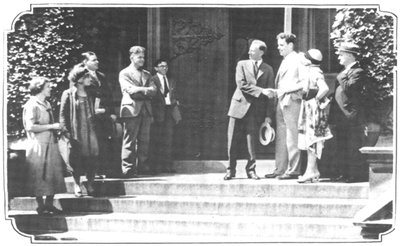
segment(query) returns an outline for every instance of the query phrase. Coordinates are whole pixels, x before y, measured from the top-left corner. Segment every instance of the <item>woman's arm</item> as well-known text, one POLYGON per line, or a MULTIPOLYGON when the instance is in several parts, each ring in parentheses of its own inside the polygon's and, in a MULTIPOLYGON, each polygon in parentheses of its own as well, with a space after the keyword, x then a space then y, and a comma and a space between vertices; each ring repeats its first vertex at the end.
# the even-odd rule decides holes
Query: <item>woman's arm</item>
POLYGON ((316 100, 320 100, 324 97, 325 97, 328 92, 329 92, 329 88, 327 84, 324 79, 325 78, 320 78, 317 80, 318 92, 316 96, 316 100))
POLYGON ((25 108, 24 109, 24 126, 26 131, 35 132, 41 132, 51 130, 55 130, 60 129, 60 125, 59 123, 47 124, 38 124, 38 122, 40 115, 40 109, 34 106, 29 106, 25 108))

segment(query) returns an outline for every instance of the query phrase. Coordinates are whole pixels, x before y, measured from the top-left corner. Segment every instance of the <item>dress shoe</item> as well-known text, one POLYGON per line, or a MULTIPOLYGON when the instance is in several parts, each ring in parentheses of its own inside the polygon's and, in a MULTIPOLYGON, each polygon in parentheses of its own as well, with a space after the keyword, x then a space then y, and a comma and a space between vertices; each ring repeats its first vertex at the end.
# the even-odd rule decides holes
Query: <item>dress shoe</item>
POLYGON ((265 178, 277 178, 275 177, 280 176, 280 174, 272 173, 268 174, 267 175, 266 173, 265 178))
POLYGON ((40 215, 51 215, 50 211, 47 210, 46 206, 39 206, 36 210, 39 216, 40 215))
POLYGON ((330 179, 334 182, 346 182, 347 178, 345 176, 341 175, 337 177, 330 179))
POLYGON ((64 211, 60 210, 53 205, 49 205, 47 206, 46 207, 47 211, 49 211, 49 213, 53 215, 62 214, 63 212, 64 211))
POLYGON ((347 183, 351 183, 364 182, 368 182, 368 179, 358 177, 350 176, 351 177, 347 177, 345 181, 347 183))
POLYGON ((247 177, 250 179, 258 180, 261 178, 258 176, 257 175, 254 171, 251 171, 247 173, 247 177))
POLYGON ((224 180, 230 180, 235 177, 235 174, 231 173, 232 172, 227 172, 225 176, 224 175, 224 180))
POLYGON ((278 178, 276 179, 282 180, 297 179, 298 177, 298 175, 284 174, 276 177, 278 178))
POLYGON ((128 171, 128 172, 122 174, 122 178, 136 178, 138 177, 136 173, 132 171, 128 171))

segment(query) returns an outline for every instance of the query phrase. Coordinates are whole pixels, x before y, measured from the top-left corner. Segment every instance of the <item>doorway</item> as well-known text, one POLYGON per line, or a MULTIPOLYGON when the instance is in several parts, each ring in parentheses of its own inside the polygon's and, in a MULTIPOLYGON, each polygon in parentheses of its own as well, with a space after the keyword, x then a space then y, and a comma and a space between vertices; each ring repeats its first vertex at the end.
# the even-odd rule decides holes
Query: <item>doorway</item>
MULTIPOLYGON (((238 61, 248 59, 248 50, 251 40, 255 39, 259 39, 265 42, 267 46, 267 51, 263 58, 264 62, 272 66, 275 74, 276 74, 282 59, 276 48, 276 36, 284 30, 284 8, 236 8, 230 10, 231 42, 230 68, 228 88, 229 102, 236 88, 235 77, 235 69, 238 61)), ((274 154, 274 142, 266 146, 262 146, 257 139, 257 158, 271 158, 274 154)), ((240 153, 244 158, 246 155, 245 150, 244 153, 240 153)), ((244 146, 240 149, 247 150, 244 146)))

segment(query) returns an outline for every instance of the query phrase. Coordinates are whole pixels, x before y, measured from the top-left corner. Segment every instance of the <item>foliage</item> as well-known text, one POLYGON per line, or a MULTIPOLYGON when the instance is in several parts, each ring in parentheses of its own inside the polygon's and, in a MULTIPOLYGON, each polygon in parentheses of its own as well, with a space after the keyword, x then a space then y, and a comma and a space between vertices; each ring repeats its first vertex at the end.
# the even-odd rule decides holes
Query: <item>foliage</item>
POLYGON ((54 109, 59 109, 58 105, 62 90, 69 86, 64 81, 69 68, 72 66, 70 61, 80 49, 82 45, 76 41, 73 23, 74 10, 63 8, 36 8, 33 14, 25 15, 15 22, 14 31, 7 34, 8 48, 7 87, 8 91, 7 98, 7 115, 8 117, 7 130, 9 136, 20 137, 24 135, 22 120, 22 106, 29 98, 29 94, 28 87, 30 79, 35 76, 43 76, 49 78, 54 87, 52 97, 49 99, 54 109))
POLYGON ((369 75, 369 80, 366 82, 363 93, 367 99, 368 120, 375 121, 382 123, 382 121, 392 109, 393 103, 393 91, 394 69, 396 65, 396 53, 394 49, 394 20, 393 16, 380 12, 376 9, 338 9, 332 28, 331 37, 336 47, 343 41, 352 41, 360 46, 361 49, 360 62, 369 75))

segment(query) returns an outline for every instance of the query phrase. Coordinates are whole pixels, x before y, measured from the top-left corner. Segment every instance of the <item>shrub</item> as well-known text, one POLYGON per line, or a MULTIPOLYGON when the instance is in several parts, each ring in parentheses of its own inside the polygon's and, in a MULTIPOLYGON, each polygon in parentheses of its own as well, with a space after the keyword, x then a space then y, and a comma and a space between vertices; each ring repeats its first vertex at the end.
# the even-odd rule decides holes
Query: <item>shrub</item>
POLYGON ((8 46, 7 89, 7 114, 8 118, 7 127, 8 137, 21 137, 25 134, 23 129, 22 120, 22 106, 29 98, 28 86, 30 79, 34 76, 43 76, 49 78, 54 86, 53 94, 50 100, 54 109, 59 109, 58 105, 62 90, 66 89, 66 83, 61 83, 65 80, 66 74, 71 66, 71 58, 83 46, 76 42, 72 21, 74 13, 74 10, 63 8, 35 8, 33 14, 25 15, 15 22, 14 31, 7 35, 8 46))
POLYGON ((396 62, 396 54, 394 50, 394 19, 392 15, 389 15, 372 8, 366 9, 355 9, 338 9, 332 28, 331 37, 336 47, 340 42, 351 40, 360 46, 361 52, 360 63, 369 75, 369 79, 366 83, 363 92, 366 99, 367 116, 368 120, 385 125, 388 116, 393 109, 393 91, 394 69, 396 62))

